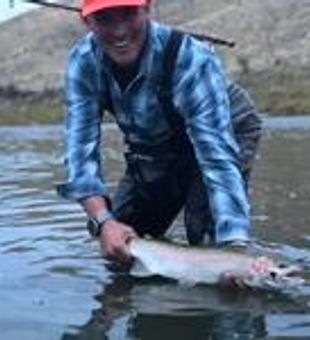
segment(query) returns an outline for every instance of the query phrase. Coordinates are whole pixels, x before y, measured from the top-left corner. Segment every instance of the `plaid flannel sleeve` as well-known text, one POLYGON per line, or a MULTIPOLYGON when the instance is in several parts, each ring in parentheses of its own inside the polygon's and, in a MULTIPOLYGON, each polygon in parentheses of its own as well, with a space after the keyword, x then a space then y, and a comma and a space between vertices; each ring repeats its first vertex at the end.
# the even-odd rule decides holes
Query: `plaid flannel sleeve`
POLYGON ((105 195, 105 187, 101 172, 100 150, 101 132, 101 116, 99 111, 98 90, 96 83, 97 75, 93 72, 96 72, 96 67, 92 63, 92 58, 86 56, 82 56, 76 51, 71 53, 66 71, 65 82, 66 108, 65 139, 65 164, 68 176, 67 182, 59 185, 57 188, 59 194, 63 197, 75 200, 79 200, 89 196, 98 195, 105 195))
POLYGON ((247 240, 249 236, 250 219, 248 198, 239 167, 239 151, 233 134, 226 82, 222 67, 218 58, 211 50, 189 38, 185 38, 181 47, 174 77, 174 95, 175 105, 184 116, 188 133, 194 147, 196 157, 198 161, 207 190, 211 212, 214 220, 215 242, 220 243, 235 240, 247 240))

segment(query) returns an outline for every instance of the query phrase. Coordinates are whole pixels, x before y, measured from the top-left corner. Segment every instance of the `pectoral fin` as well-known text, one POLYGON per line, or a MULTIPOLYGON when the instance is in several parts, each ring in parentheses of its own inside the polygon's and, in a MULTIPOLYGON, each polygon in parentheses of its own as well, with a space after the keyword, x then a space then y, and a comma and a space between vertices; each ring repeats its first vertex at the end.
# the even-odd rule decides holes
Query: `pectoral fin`
POLYGON ((133 263, 132 267, 130 271, 130 275, 131 275, 134 277, 145 278, 154 275, 145 265, 143 262, 138 259, 135 259, 133 263))

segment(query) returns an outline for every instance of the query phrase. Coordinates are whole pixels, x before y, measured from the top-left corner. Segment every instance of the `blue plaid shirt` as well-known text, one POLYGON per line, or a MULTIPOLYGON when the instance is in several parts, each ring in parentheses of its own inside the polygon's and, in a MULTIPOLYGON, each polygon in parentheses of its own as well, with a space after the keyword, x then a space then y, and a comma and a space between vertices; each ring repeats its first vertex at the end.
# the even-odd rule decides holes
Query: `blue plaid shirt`
MULTIPOLYGON (((67 106, 65 142, 66 140, 66 164, 68 172, 68 182, 59 186, 59 193, 64 197, 77 200, 94 195, 106 195, 105 182, 101 169, 101 135, 102 111, 107 105, 107 86, 115 110, 117 123, 129 141, 145 144, 157 143, 169 137, 172 132, 161 108, 158 97, 158 77, 162 69, 163 51, 171 29, 156 22, 151 22, 148 32, 148 42, 144 50, 137 74, 125 89, 121 90, 112 72, 111 63, 105 54, 99 40, 90 31, 73 49, 69 57, 65 83, 67 106)), ((231 116, 226 89, 227 85, 220 62, 211 47, 186 36, 182 43, 173 76, 173 103, 178 112, 182 113, 185 121, 187 132, 193 145, 208 192, 211 211, 215 222, 216 240, 220 242, 232 239, 248 239, 249 221, 249 205, 238 163, 238 148, 232 133, 231 116)))

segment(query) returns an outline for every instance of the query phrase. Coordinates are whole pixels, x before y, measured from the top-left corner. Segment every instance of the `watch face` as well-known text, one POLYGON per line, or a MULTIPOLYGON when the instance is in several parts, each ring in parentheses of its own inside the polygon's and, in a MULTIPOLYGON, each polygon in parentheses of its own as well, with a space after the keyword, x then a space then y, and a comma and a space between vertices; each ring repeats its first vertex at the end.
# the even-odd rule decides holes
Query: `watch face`
POLYGON ((87 222, 87 228, 91 236, 96 237, 98 237, 100 233, 100 227, 98 223, 94 218, 90 218, 87 222))

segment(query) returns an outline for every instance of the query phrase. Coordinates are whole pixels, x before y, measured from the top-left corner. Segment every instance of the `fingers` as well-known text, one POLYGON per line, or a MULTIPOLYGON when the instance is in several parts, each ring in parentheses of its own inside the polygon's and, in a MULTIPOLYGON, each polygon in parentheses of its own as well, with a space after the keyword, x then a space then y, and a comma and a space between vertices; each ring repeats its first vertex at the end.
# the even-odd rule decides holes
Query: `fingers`
POLYGON ((127 245, 132 239, 139 237, 138 236, 134 230, 130 227, 127 227, 124 232, 124 241, 127 245))
POLYGON ((126 244, 126 240, 125 238, 122 238, 118 239, 114 239, 112 244, 110 241, 103 244, 102 250, 104 257, 117 262, 124 263, 129 262, 131 257, 129 251, 128 253, 128 248, 126 244))
POLYGON ((106 257, 112 260, 120 263, 123 264, 129 263, 131 261, 131 257, 129 253, 127 252, 125 247, 121 247, 119 248, 115 248, 111 251, 110 252, 106 252, 105 255, 106 257))
POLYGON ((122 263, 127 263, 131 261, 131 256, 128 249, 128 244, 132 238, 138 237, 134 231, 131 227, 114 220, 106 224, 100 237, 100 241, 102 250, 104 256, 114 261, 122 263))

